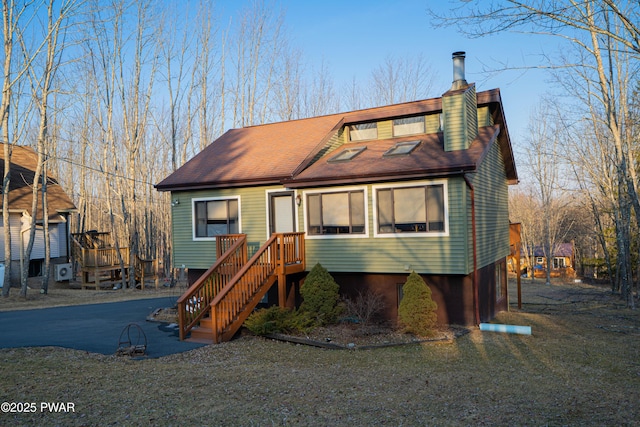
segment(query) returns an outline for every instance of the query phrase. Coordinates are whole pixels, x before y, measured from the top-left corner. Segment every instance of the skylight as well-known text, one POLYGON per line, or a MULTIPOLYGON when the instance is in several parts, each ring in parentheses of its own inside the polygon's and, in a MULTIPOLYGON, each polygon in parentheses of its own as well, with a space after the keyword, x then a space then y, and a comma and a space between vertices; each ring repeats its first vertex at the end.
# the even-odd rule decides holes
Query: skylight
POLYGON ((365 147, 348 148, 342 151, 328 160, 330 162, 335 162, 350 161, 359 154, 366 149, 366 145, 365 147))
POLYGON ((395 145, 385 152, 383 156, 387 157, 390 156, 406 155, 411 153, 421 142, 417 140, 415 141, 409 141, 396 143, 395 145))

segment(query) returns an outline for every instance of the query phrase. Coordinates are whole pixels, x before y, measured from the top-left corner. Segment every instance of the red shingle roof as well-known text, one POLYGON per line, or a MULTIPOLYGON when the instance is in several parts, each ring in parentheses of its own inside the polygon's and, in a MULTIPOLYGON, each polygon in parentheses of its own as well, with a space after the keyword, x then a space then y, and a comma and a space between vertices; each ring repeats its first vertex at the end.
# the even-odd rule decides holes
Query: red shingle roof
POLYGON ((230 130, 223 135, 175 172, 156 185, 157 189, 163 191, 275 184, 283 183, 291 187, 383 179, 389 179, 393 176, 400 177, 444 175, 474 170, 490 142, 497 138, 504 158, 509 182, 517 182, 517 176, 513 156, 504 118, 499 89, 477 93, 478 106, 491 104, 495 126, 480 129, 479 136, 468 150, 445 152, 442 148, 442 134, 430 134, 413 137, 371 141, 358 145, 366 145, 367 149, 353 160, 346 163, 328 163, 327 160, 339 151, 335 150, 312 164, 313 160, 334 133, 346 124, 428 113, 437 113, 442 111, 442 98, 437 98, 351 112, 230 130), (419 147, 408 156, 383 158, 382 154, 397 142, 418 139, 422 141, 419 147))
POLYGON ((285 186, 294 188, 312 185, 329 185, 397 179, 403 177, 429 177, 449 175, 455 173, 474 171, 483 158, 491 142, 495 141, 501 128, 496 124, 495 126, 481 128, 477 137, 468 149, 448 152, 444 151, 442 133, 390 139, 386 140, 373 140, 360 143, 350 143, 349 147, 367 147, 360 154, 351 160, 342 162, 332 162, 331 158, 341 151, 345 146, 326 155, 291 180, 285 180, 285 186), (409 154, 385 157, 384 154, 398 142, 419 140, 421 144, 409 154))
POLYGON ((307 156, 336 125, 340 121, 341 115, 333 115, 229 130, 180 168, 157 185, 157 189, 172 189, 229 186, 278 183, 283 179, 291 176, 293 172, 307 156))

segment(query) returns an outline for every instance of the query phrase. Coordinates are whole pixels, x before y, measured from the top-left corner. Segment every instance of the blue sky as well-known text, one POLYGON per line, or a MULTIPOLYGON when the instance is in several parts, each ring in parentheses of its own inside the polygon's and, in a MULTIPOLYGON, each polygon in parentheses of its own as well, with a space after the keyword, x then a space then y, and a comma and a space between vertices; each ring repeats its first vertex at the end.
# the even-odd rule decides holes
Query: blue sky
MULTIPOLYGON (((452 67, 451 54, 456 51, 466 51, 466 73, 467 81, 476 83, 477 91, 500 88, 507 121, 514 148, 520 146, 527 127, 531 110, 547 90, 547 75, 541 70, 506 71, 487 75, 482 68, 500 69, 504 63, 514 67, 541 65, 541 51, 550 47, 549 42, 558 42, 536 36, 505 33, 479 39, 464 38, 455 28, 434 29, 427 11, 428 7, 446 11, 453 2, 437 0, 364 1, 332 0, 317 1, 291 0, 275 0, 275 4, 282 7, 285 12, 285 26, 293 44, 302 50, 307 67, 317 69, 324 60, 338 87, 351 83, 352 79, 365 80, 369 78, 373 69, 381 65, 388 56, 407 58, 416 53, 423 54, 435 72, 436 78, 434 96, 439 96, 450 87, 452 79, 452 67)), ((231 14, 251 5, 251 0, 234 1, 224 0, 217 3, 218 10, 231 14)))
POLYGON ((380 65, 388 55, 408 57, 415 52, 423 54, 435 71, 437 77, 435 96, 439 96, 450 87, 452 79, 451 53, 462 50, 466 52, 466 74, 468 82, 475 82, 478 90, 500 88, 510 132, 515 145, 526 130, 531 109, 546 90, 545 74, 539 70, 501 72, 489 76, 482 71, 484 67, 499 68, 503 62, 517 68, 523 65, 539 65, 542 41, 528 35, 505 34, 479 39, 464 38, 455 28, 443 29, 433 29, 426 7, 446 9, 449 3, 440 0, 362 1, 285 1, 281 2, 286 11, 286 24, 294 41, 301 46, 307 59, 311 64, 319 63, 324 59, 337 81, 349 82, 354 76, 358 79, 367 79, 373 69, 380 65))

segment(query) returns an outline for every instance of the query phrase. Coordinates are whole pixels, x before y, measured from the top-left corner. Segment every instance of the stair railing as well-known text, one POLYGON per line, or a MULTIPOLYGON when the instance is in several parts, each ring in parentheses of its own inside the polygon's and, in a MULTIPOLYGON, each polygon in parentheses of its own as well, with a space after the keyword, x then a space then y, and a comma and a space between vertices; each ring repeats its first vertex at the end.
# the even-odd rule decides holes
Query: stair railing
POLYGON ((189 332, 210 310, 210 303, 227 285, 236 274, 247 262, 247 252, 246 235, 241 234, 216 236, 216 244, 217 260, 177 301, 180 340, 184 340, 189 332))
POLYGON ((266 283, 271 284, 275 282, 276 274, 285 274, 285 266, 289 264, 298 264, 304 262, 304 233, 274 233, 227 285, 220 291, 210 303, 213 334, 213 343, 220 343, 224 334, 231 335, 239 328, 268 289, 263 288, 266 283))

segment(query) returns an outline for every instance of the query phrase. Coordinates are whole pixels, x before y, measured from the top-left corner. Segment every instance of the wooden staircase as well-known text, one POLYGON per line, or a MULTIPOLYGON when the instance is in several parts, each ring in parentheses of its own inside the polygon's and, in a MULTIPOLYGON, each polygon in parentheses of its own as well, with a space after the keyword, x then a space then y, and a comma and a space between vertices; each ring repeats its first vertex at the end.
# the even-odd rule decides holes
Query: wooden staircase
POLYGON ((276 282, 279 287, 279 306, 285 306, 286 275, 305 271, 304 248, 304 233, 274 233, 266 243, 248 260, 246 236, 242 234, 218 236, 216 240, 217 261, 178 299, 178 312, 180 339, 208 343, 219 343, 231 339, 264 296, 276 282))

